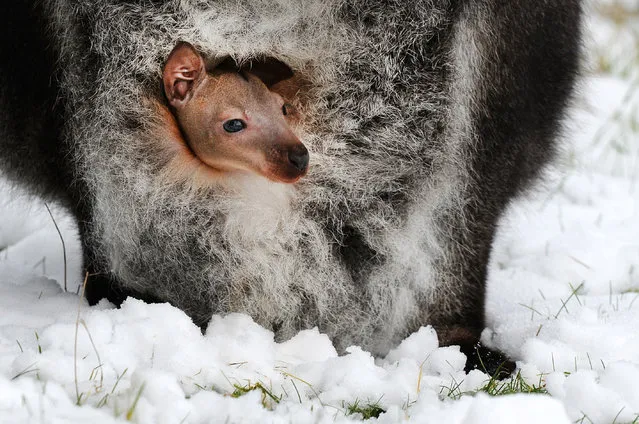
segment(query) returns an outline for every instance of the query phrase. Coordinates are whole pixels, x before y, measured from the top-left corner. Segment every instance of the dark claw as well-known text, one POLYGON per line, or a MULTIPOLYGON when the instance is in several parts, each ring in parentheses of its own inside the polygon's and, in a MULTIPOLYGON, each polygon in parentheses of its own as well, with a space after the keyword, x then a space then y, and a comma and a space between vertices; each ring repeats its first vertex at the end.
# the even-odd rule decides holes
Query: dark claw
POLYGON ((498 380, 504 379, 510 376, 516 368, 516 364, 510 360, 501 352, 489 349, 480 342, 473 344, 462 345, 461 350, 467 357, 465 371, 468 372, 474 369, 478 369, 498 380))

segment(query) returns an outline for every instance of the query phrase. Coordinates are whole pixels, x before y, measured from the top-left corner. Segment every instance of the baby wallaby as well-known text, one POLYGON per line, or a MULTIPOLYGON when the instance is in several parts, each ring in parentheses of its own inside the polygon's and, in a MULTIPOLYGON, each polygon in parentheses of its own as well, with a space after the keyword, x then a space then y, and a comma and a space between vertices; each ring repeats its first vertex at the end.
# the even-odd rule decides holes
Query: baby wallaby
POLYGON ((247 171, 259 174, 273 181, 288 183, 294 183, 308 171, 309 152, 290 128, 296 117, 295 109, 270 87, 293 76, 291 69, 277 60, 264 61, 253 68, 246 69, 230 66, 227 61, 207 71, 205 60, 190 44, 183 42, 175 47, 167 59, 163 72, 164 91, 184 137, 192 152, 203 162, 210 167, 221 172, 247 171))

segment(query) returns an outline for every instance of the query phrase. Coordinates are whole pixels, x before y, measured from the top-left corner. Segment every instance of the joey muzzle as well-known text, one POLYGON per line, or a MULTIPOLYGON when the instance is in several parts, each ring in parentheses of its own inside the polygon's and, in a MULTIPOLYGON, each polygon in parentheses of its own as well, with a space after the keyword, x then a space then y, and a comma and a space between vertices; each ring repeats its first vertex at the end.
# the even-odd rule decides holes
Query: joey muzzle
POLYGON ((305 173, 308 167, 309 160, 309 156, 308 151, 304 145, 300 143, 300 144, 293 147, 288 151, 288 157, 289 163, 293 165, 298 171, 305 173))

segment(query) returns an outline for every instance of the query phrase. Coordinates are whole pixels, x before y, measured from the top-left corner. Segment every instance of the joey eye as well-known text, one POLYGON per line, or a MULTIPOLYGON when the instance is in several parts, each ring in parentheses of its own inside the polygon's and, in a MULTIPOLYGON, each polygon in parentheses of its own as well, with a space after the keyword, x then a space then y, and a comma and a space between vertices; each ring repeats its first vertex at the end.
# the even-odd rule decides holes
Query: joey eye
POLYGON ((223 123, 223 127, 225 131, 229 133, 233 133, 241 131, 246 128, 246 124, 243 120, 237 119, 233 119, 226 121, 223 123))
POLYGON ((282 112, 284 116, 288 115, 292 108, 292 105, 288 103, 284 103, 282 107, 282 112))

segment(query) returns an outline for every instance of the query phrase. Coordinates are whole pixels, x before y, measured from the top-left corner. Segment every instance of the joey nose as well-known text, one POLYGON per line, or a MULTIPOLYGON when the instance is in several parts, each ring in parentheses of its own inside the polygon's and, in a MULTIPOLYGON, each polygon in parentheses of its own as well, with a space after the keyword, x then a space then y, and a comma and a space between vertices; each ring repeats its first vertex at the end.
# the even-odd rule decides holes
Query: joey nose
POLYGON ((304 171, 307 167, 309 162, 309 155, 307 150, 304 145, 300 144, 293 147, 289 150, 288 155, 289 162, 297 169, 300 171, 304 171))

